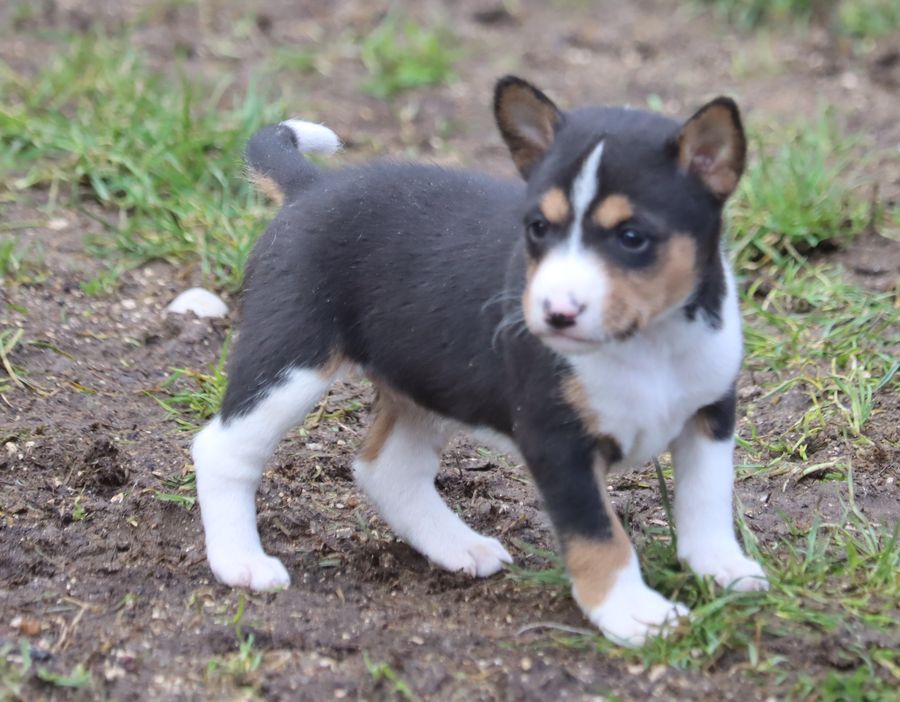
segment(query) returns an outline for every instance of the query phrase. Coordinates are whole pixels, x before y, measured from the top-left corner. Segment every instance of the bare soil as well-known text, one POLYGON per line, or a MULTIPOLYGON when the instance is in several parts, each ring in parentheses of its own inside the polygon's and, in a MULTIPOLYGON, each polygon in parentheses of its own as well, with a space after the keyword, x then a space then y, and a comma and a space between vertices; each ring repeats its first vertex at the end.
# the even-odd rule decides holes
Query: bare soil
MULTIPOLYGON (((727 655, 703 672, 627 666, 593 652, 559 645, 543 630, 518 633, 527 624, 548 621, 575 627, 586 626, 571 599, 500 576, 478 581, 436 570, 388 531, 354 487, 348 466, 368 421, 369 388, 358 382, 337 386, 325 403, 325 418, 304 437, 294 434, 281 445, 261 485, 259 523, 266 549, 282 558, 294 578, 290 590, 272 595, 238 594, 214 582, 205 562, 198 511, 156 498, 164 480, 190 470, 189 441, 151 395, 175 368, 206 369, 217 360, 232 317, 224 323, 161 315, 164 305, 191 283, 202 282, 197 271, 156 262, 123 275, 115 297, 88 298, 78 286, 101 265, 82 249, 86 236, 103 234, 94 220, 75 211, 54 212, 54 228, 32 227, 18 234, 43 246, 47 279, 2 290, 4 323, 21 327, 31 344, 17 347, 14 361, 38 387, 12 389, 0 403, 0 644, 26 636, 43 665, 62 674, 83 663, 96 677, 93 689, 71 691, 35 682, 28 689, 29 699, 237 699, 242 681, 267 700, 390 699, 392 686, 368 673, 364 658, 389 664, 420 698, 448 700, 579 700, 613 693, 621 699, 746 700, 784 692, 774 682, 757 679, 727 655), (241 596, 247 600, 242 632, 252 632, 265 662, 243 679, 207 672, 209 661, 236 651, 233 619, 241 596)), ((495 77, 513 70, 545 86, 565 106, 590 101, 644 105, 649 94, 659 95, 667 111, 684 115, 713 94, 734 93, 751 114, 787 120, 825 101, 836 109, 843 128, 868 135, 872 157, 859 174, 877 181, 884 200, 900 198, 900 165, 890 151, 900 142, 894 36, 861 56, 822 30, 776 34, 764 43, 676 3, 648 0, 632 3, 544 3, 526 0, 515 14, 468 0, 450 5, 394 3, 426 18, 443 17, 466 47, 455 84, 404 95, 391 105, 358 92, 366 71, 342 46, 344 31, 364 33, 379 20, 384 3, 271 2, 178 4, 58 1, 17 24, 10 7, 0 8, 0 57, 19 69, 36 70, 65 44, 53 30, 118 32, 139 19, 132 37, 166 71, 185 53, 188 72, 215 80, 228 73, 245 86, 274 47, 294 45, 321 50, 324 75, 268 75, 266 88, 295 100, 303 116, 325 121, 349 141, 348 159, 414 149, 434 161, 475 165, 509 176, 514 172, 490 122, 490 93, 495 77), (247 16, 254 21, 245 38, 235 39, 234 24, 247 16)), ((552 548, 553 539, 525 470, 458 440, 445 455, 439 486, 451 504, 475 528, 499 537, 523 566, 544 564, 517 544, 552 548)), ((751 527, 763 543, 785 535, 786 523, 809 524, 815 514, 836 517, 841 510, 842 482, 749 479, 737 487, 751 527)), ((889 524, 900 516, 897 483, 900 408, 897 398, 885 398, 870 422, 876 445, 856 469, 857 502, 870 518, 889 524)), ((896 244, 875 238, 838 253, 851 272, 876 288, 895 285, 900 268, 896 244)), ((665 519, 652 471, 618 478, 612 498, 619 511, 635 522, 665 519)), ((759 378, 741 377, 741 395, 759 430, 774 433, 790 425, 806 399, 788 393, 775 404, 760 399, 759 378)), ((839 641, 826 641, 784 652, 786 670, 818 675, 831 668, 839 641)), ((49 193, 33 190, 2 206, 5 221, 43 220, 49 193)))

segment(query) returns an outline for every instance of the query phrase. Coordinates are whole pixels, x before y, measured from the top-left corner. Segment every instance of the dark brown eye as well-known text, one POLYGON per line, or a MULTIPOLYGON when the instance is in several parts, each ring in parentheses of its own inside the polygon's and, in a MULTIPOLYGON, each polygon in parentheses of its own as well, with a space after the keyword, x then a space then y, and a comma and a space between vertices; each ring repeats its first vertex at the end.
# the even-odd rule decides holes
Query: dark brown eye
POLYGON ((621 247, 631 253, 639 253, 647 249, 650 242, 649 238, 641 232, 633 228, 625 228, 618 231, 618 241, 621 247))
POLYGON ((527 234, 530 240, 534 242, 540 242, 546 235, 548 230, 548 226, 546 221, 542 219, 536 219, 529 222, 526 226, 527 234))

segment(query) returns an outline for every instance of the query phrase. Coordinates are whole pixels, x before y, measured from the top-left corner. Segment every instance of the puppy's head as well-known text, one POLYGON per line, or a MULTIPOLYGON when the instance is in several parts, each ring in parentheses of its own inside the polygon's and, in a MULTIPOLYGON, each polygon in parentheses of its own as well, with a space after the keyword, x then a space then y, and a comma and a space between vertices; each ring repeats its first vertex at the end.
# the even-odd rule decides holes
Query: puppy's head
POLYGON ((552 348, 563 353, 587 352, 608 341, 627 338, 676 310, 691 304, 705 282, 722 274, 718 250, 722 205, 736 187, 744 167, 746 144, 738 109, 732 100, 720 97, 706 104, 683 124, 653 113, 621 108, 584 108, 564 114, 539 90, 519 78, 507 77, 498 82, 495 94, 495 116, 501 133, 521 174, 528 181, 523 226, 528 262, 527 281, 522 303, 528 328, 552 348))

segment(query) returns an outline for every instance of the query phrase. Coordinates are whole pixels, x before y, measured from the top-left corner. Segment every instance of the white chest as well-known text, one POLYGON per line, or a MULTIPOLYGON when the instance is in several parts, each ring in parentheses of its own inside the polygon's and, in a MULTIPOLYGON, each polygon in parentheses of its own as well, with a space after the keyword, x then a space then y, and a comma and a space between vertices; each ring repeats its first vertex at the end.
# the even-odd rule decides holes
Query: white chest
POLYGON ((725 394, 736 377, 742 354, 740 325, 736 301, 732 288, 724 303, 722 328, 714 331, 701 318, 689 323, 679 314, 654 326, 628 341, 610 346, 594 354, 574 356, 570 359, 589 402, 599 421, 600 431, 616 439, 622 449, 623 459, 616 467, 629 467, 643 463, 664 450, 698 409, 714 402, 725 394))

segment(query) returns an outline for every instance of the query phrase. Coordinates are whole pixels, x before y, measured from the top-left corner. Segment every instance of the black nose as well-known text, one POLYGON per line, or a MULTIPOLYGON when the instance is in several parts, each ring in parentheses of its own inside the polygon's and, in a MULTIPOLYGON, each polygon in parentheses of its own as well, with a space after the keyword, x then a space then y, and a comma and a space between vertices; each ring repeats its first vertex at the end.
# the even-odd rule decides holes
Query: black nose
POLYGON ((556 329, 564 329, 575 325, 577 314, 568 314, 557 312, 546 315, 546 321, 548 325, 556 329))

